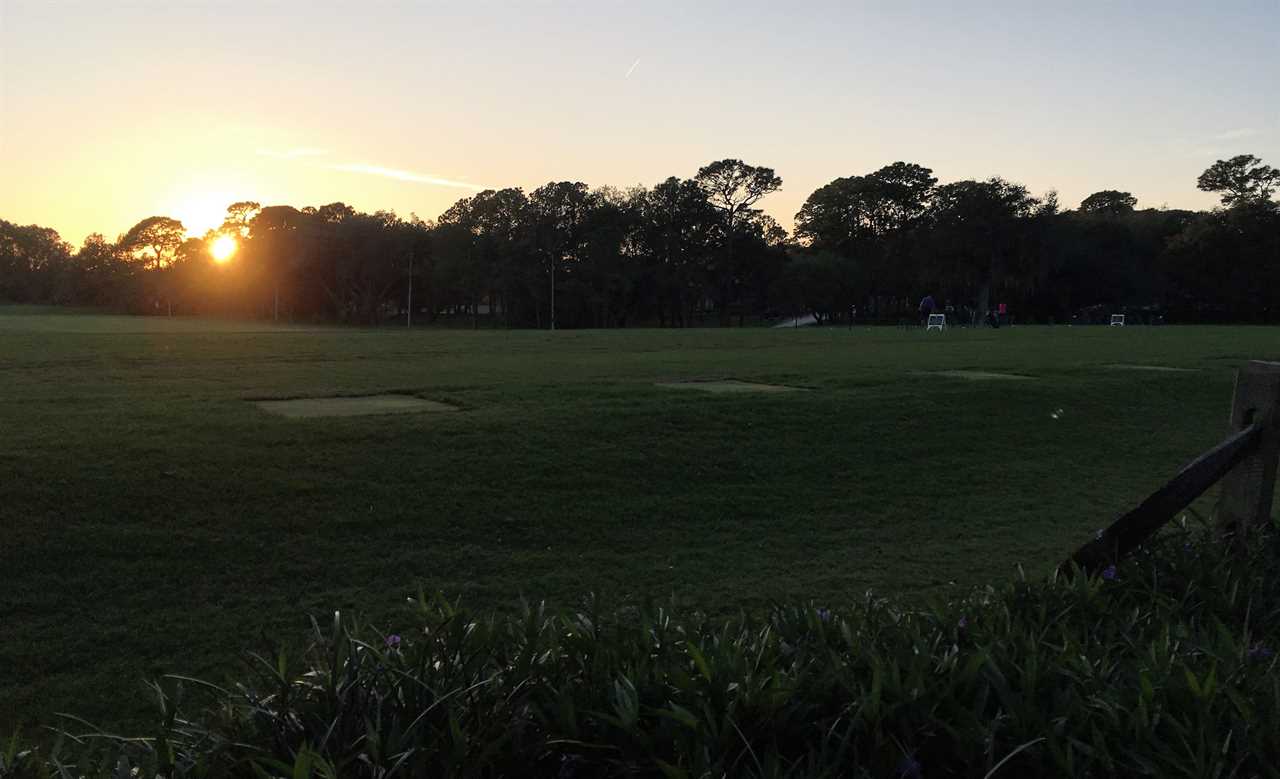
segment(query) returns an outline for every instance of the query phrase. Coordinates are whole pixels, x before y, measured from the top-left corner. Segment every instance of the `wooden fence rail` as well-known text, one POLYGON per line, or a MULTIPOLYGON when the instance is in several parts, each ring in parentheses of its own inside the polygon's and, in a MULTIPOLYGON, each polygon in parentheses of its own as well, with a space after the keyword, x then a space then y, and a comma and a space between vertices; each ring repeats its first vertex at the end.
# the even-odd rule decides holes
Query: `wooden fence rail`
POLYGON ((1188 505, 1221 480, 1223 487, 1217 510, 1218 529, 1222 534, 1241 538, 1270 521, 1280 450, 1280 364, 1254 361, 1247 364, 1238 371, 1227 438, 1186 466, 1170 481, 1096 535, 1059 568, 1065 572, 1078 567, 1087 572, 1096 572, 1118 561, 1140 546, 1188 505))

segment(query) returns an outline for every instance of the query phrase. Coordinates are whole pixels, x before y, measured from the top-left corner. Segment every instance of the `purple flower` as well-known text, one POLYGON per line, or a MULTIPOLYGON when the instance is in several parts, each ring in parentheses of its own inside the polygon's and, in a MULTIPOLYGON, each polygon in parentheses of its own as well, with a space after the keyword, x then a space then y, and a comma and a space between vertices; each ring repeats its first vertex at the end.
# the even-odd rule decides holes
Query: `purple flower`
POLYGON ((903 779, 921 779, 923 775, 922 770, 922 764, 913 757, 915 756, 907 755, 899 764, 897 768, 897 775, 903 779))
POLYGON ((1249 649, 1248 654, 1249 658, 1253 660, 1261 660, 1269 658, 1274 654, 1273 650, 1258 641, 1249 649))
POLYGON ((962 630, 967 628, 968 624, 967 616, 963 616, 959 619, 958 623, 958 628, 962 630))
POLYGON ((558 773, 558 779, 571 779, 579 774, 578 770, 580 763, 584 762, 580 756, 576 755, 566 755, 562 756, 560 769, 558 773))
POLYGON ((830 621, 831 615, 830 611, 828 609, 819 607, 817 610, 817 615, 822 622, 826 622, 830 621))
POLYGON ((401 642, 401 637, 397 633, 386 636, 385 643, 387 647, 393 649, 398 648, 401 642))
POLYGON ((1117 570, 1115 565, 1113 564, 1104 569, 1102 573, 1102 579, 1109 581, 1113 581, 1117 579, 1117 570))

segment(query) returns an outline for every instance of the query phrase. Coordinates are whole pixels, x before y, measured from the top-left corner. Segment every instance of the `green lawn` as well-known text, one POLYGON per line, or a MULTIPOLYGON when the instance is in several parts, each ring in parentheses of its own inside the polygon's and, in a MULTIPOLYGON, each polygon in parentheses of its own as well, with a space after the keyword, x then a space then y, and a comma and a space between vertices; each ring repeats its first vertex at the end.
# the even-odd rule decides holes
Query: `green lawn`
POLYGON ((525 597, 569 606, 591 591, 619 603, 649 597, 714 611, 760 608, 775 600, 848 601, 870 589, 911 599, 1013 575, 1019 565, 1038 575, 1224 434, 1234 367, 1247 358, 1280 359, 1280 331, 1260 328, 1021 328, 924 334, 890 329, 530 331, 338 330, 190 320, 73 315, 8 308, 0 316, 0 733, 66 709, 112 725, 130 727, 145 708, 141 680, 166 671, 218 676, 266 636, 296 641, 306 628, 305 615, 352 609, 393 630, 404 598, 421 587, 459 596, 472 605, 505 608, 525 597), (410 394, 458 405, 462 413, 307 419, 270 417, 245 399, 386 392, 410 394), (663 381, 725 377, 806 387, 809 392, 716 395, 654 386, 663 381), (1027 374, 1029 381, 978 381, 921 373, 964 369, 1027 374), (1115 362, 1196 368, 1184 373, 1121 370, 1115 362))

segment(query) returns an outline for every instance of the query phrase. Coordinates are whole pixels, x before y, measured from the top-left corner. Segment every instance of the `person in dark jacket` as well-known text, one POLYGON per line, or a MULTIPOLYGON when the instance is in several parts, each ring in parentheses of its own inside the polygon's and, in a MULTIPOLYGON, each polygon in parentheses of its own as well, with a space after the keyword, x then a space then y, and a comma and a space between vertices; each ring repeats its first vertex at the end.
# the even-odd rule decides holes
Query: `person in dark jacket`
POLYGON ((919 312, 922 325, 928 325, 929 316, 935 312, 936 304, 932 295, 928 294, 921 300, 919 307, 919 312))

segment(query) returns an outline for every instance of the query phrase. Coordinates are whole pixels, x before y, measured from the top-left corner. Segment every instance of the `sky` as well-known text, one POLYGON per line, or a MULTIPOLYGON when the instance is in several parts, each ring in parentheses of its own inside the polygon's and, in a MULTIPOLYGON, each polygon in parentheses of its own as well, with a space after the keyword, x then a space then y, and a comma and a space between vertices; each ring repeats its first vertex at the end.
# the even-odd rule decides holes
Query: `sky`
POLYGON ((999 175, 1042 193, 1054 189, 1068 208, 1098 189, 1130 190, 1144 207, 1210 208, 1216 199, 1195 189, 1196 176, 1216 159, 1249 152, 1280 166, 1280 0, 1232 2, 797 2, 349 2, 338 3, 64 2, 0 0, 0 219, 51 226, 77 246, 92 231, 113 239, 147 215, 176 216, 196 235, 219 223, 226 205, 237 200, 300 206, 342 201, 364 211, 388 209, 429 219, 478 189, 572 180, 622 187, 693 175, 709 161, 731 157, 774 168, 784 187, 759 204, 787 228, 811 191, 837 177, 865 174, 899 159, 931 167, 942 182, 999 175))

